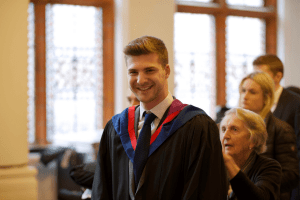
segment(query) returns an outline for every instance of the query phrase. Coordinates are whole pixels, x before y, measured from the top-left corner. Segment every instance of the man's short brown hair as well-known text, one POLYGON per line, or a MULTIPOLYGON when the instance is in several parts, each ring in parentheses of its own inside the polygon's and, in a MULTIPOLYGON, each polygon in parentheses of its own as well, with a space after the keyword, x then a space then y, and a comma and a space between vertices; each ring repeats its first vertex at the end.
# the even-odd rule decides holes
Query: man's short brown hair
POLYGON ((161 63, 163 67, 167 65, 168 63, 168 52, 166 47, 164 43, 161 39, 151 36, 143 36, 141 37, 133 40, 125 47, 123 51, 125 55, 125 59, 130 56, 135 56, 144 55, 148 54, 155 53, 159 56, 159 62, 161 63))
POLYGON ((270 71, 272 72, 274 76, 279 72, 281 72, 283 76, 284 70, 283 63, 281 61, 276 55, 268 54, 257 57, 253 62, 253 66, 258 65, 266 65, 268 66, 270 71))

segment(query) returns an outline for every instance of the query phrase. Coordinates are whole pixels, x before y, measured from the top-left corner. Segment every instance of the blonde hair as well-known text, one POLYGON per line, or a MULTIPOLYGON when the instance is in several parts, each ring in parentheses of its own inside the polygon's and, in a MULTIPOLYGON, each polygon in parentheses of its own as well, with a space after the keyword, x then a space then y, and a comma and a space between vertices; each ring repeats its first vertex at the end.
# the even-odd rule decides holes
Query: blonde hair
POLYGON ((254 81, 258 84, 259 84, 263 92, 264 107, 263 108, 260 113, 260 115, 264 120, 266 116, 270 111, 273 105, 274 100, 274 96, 275 90, 274 82, 270 76, 266 73, 262 72, 253 72, 243 78, 239 86, 239 94, 240 92, 239 101, 239 106, 241 106, 241 96, 242 86, 245 80, 250 79, 254 81))
POLYGON ((266 149, 266 142, 268 135, 264 121, 261 116, 252 111, 246 109, 240 108, 233 108, 225 112, 225 115, 223 119, 228 115, 233 114, 244 123, 245 126, 250 134, 250 139, 251 141, 254 145, 253 149, 257 154, 263 153, 266 149))

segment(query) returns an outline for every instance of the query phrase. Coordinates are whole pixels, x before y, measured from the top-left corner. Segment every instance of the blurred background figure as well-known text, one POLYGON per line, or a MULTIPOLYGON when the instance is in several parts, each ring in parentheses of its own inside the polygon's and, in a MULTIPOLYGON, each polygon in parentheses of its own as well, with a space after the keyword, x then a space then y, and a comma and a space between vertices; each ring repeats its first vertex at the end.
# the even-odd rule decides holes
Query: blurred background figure
MULTIPOLYGON (((292 126, 295 132, 297 139, 298 155, 299 160, 300 158, 300 94, 295 93, 295 91, 299 91, 300 89, 295 87, 289 89, 287 88, 283 88, 280 83, 284 75, 284 66, 281 60, 275 55, 270 54, 266 54, 258 57, 252 63, 255 71, 262 71, 268 73, 273 80, 275 85, 275 91, 274 102, 271 109, 275 117, 286 122, 292 126)), ((291 199, 295 200, 296 199, 300 199, 300 184, 293 192, 291 199)), ((300 178, 298 182, 300 183, 300 178)))
POLYGON ((290 86, 286 87, 287 90, 294 93, 298 95, 300 95, 300 88, 295 86, 290 86))
POLYGON ((260 155, 266 148, 267 133, 263 119, 257 114, 248 110, 240 108, 233 108, 226 112, 224 117, 221 122, 220 127, 220 138, 222 145, 223 154, 225 165, 227 169, 230 184, 228 192, 228 200, 245 199, 279 199, 280 193, 280 178, 282 174, 280 164, 274 159, 264 157, 260 155))
POLYGON ((128 93, 127 98, 130 105, 131 106, 135 105, 139 105, 140 103, 140 102, 131 90, 129 90, 128 93))
POLYGON ((287 123, 275 117, 270 110, 272 109, 274 98, 274 82, 268 74, 263 72, 253 72, 242 79, 239 88, 240 97, 239 98, 239 103, 240 107, 250 110, 260 115, 264 119, 268 134, 266 153, 261 154, 267 157, 276 159, 281 165, 283 173, 280 190, 281 194, 280 199, 284 199, 289 200, 290 198, 291 191, 298 185, 299 171, 296 142, 296 136, 292 127, 287 123))
POLYGON ((218 125, 219 124, 224 116, 226 111, 230 109, 230 107, 229 109, 226 105, 224 106, 217 106, 216 111, 216 117, 215 121, 218 125))

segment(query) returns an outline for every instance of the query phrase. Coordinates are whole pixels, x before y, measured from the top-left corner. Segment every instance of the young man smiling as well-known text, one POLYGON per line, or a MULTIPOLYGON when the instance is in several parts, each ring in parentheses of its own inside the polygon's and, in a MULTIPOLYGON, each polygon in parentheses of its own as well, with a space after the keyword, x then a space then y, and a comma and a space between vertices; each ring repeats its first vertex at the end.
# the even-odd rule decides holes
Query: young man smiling
POLYGON ((174 100, 168 89, 168 78, 170 74, 170 67, 168 63, 168 52, 162 40, 149 36, 143 36, 132 41, 125 47, 124 51, 130 88, 139 100, 141 105, 127 108, 121 113, 114 116, 106 125, 101 139, 97 161, 97 165, 92 192, 92 199, 97 200, 101 199, 144 200, 162 199, 166 200, 187 199, 191 200, 202 199, 209 199, 213 200, 226 199, 227 189, 227 181, 221 146, 217 127, 213 120, 202 110, 191 105, 183 104, 178 100, 174 100), (151 117, 153 121, 148 121, 151 117))

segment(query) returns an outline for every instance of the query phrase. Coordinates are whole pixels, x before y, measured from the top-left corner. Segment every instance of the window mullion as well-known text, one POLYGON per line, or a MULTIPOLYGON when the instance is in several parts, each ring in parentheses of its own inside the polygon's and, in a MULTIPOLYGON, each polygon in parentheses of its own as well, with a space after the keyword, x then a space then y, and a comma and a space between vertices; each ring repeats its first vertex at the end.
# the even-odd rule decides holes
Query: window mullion
POLYGON ((114 17, 113 6, 111 3, 111 5, 103 7, 103 47, 104 51, 103 52, 103 124, 105 125, 111 118, 114 114, 114 59, 114 17))
POLYGON ((217 99, 216 104, 221 106, 225 106, 226 104, 226 86, 225 88, 226 80, 226 73, 225 71, 226 57, 226 17, 225 15, 217 15, 215 16, 216 20, 216 95, 217 99))
MULTIPOLYGON (((277 52, 277 18, 275 15, 274 17, 266 18, 266 53, 271 54, 276 54, 277 52)), ((268 6, 273 7, 275 13, 277 13, 277 1, 275 0, 265 0, 265 6, 268 6)))
POLYGON ((45 38, 46 34, 45 27, 45 4, 38 4, 34 6, 35 10, 35 106, 35 114, 36 112, 35 119, 36 123, 35 124, 35 143, 45 145, 43 144, 47 144, 46 127, 46 69, 46 43, 45 38))

